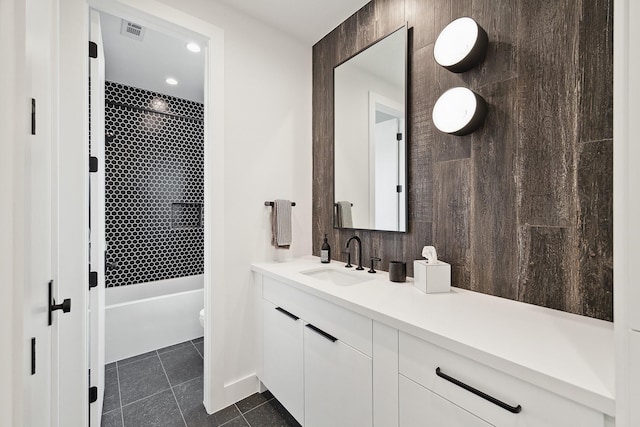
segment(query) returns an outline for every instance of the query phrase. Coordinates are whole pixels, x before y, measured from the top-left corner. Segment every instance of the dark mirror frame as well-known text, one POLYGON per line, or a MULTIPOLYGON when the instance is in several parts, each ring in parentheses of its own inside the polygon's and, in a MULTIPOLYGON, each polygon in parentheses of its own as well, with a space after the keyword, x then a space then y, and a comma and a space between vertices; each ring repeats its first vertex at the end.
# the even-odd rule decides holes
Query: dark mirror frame
POLYGON ((408 232, 409 226, 409 210, 408 185, 409 171, 408 156, 410 141, 408 132, 410 115, 408 110, 409 106, 410 83, 409 74, 409 26, 407 23, 386 34, 344 60, 333 67, 332 77, 333 79, 333 132, 332 136, 333 152, 333 159, 331 167, 333 168, 332 207, 332 224, 334 229, 354 230, 377 231, 389 233, 399 233, 404 234, 408 232), (405 210, 404 214, 405 224, 405 229, 401 231, 397 230, 384 230, 372 228, 367 228, 353 227, 349 228, 336 226, 337 218, 335 191, 336 185, 335 162, 336 114, 335 85, 335 74, 337 68, 399 31, 404 31, 405 36, 404 53, 405 68, 404 79, 404 112, 405 116, 404 133, 405 151, 404 149, 405 167, 405 178, 404 187, 402 190, 405 200, 405 210))

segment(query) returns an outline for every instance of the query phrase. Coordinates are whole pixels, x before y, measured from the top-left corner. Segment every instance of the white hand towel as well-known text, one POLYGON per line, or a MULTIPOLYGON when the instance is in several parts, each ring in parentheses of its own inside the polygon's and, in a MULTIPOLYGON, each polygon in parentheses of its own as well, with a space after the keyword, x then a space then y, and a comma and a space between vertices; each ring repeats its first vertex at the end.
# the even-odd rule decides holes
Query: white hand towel
POLYGON ((272 245, 278 248, 289 249, 292 242, 291 202, 290 200, 276 199, 272 210, 272 245))

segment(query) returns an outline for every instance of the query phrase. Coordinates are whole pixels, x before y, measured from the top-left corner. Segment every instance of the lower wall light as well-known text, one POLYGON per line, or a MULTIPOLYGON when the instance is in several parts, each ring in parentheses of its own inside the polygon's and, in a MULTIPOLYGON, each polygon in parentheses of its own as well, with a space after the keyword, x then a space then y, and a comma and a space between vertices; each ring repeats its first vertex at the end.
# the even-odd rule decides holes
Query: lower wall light
POLYGON ((435 103, 432 116, 434 124, 438 130, 442 132, 459 136, 470 134, 480 127, 484 122, 487 111, 486 101, 478 94, 464 87, 455 87, 444 92, 435 103))

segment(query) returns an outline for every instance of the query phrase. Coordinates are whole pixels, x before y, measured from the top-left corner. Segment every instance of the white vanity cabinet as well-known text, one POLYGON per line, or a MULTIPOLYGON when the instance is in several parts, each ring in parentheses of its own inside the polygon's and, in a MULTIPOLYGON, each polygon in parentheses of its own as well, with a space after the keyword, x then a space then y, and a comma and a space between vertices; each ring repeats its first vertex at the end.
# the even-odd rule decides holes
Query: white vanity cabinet
MULTIPOLYGON (((504 427, 563 427, 570 426, 593 427, 603 427, 605 421, 603 414, 482 364, 400 331, 399 340, 399 370, 401 381, 406 386, 400 388, 401 411, 399 419, 412 419, 416 414, 427 411, 424 403, 410 397, 407 391, 418 387, 409 387, 406 382, 411 381, 425 388, 424 396, 429 396, 430 405, 441 409, 446 406, 444 402, 434 403, 438 400, 432 394, 439 396, 460 409, 450 423, 432 424, 443 426, 472 425, 486 425, 468 415, 472 415, 493 425, 504 427), (469 424, 458 424, 458 419, 464 419, 469 418, 469 424)), ((401 427, 407 427, 416 424, 400 422, 401 427)), ((434 413, 428 412, 427 418, 438 416, 434 413)))
MULTIPOLYGON (((261 337, 258 349, 258 378, 304 427, 432 427, 564 427, 568 426, 595 427, 613 426, 613 340, 612 327, 608 323, 458 289, 446 294, 424 294, 408 284, 392 284, 384 273, 373 275, 362 274, 368 279, 352 286, 309 277, 305 272, 318 270, 318 258, 312 258, 282 263, 254 265, 257 287, 256 302, 262 313, 261 337), (462 323, 461 318, 474 320, 462 323)), ((333 264, 323 269, 344 270, 343 264, 333 264)), ((640 337, 634 348, 640 355, 640 337)), ((640 379, 640 370, 630 373, 640 379)))
POLYGON ((264 277, 262 298, 263 337, 261 381, 299 422, 306 427, 345 426, 372 426, 373 399, 372 394, 372 320, 295 289, 268 277, 264 277))
POLYGON ((629 380, 628 382, 629 386, 628 397, 631 404, 629 408, 630 426, 637 426, 640 422, 640 405, 637 404, 640 402, 640 332, 634 331, 629 331, 629 347, 628 351, 630 363, 629 364, 629 380))

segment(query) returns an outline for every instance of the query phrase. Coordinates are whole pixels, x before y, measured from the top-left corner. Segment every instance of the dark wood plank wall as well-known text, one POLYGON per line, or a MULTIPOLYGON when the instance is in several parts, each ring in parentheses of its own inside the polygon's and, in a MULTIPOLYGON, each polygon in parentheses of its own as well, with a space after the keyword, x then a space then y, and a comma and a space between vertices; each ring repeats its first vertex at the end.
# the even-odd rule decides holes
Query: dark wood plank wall
POLYGON ((412 259, 419 259, 423 245, 436 245, 441 259, 451 263, 454 286, 606 320, 613 319, 612 280, 612 37, 612 0, 373 0, 313 46, 313 253, 318 255, 323 234, 328 232, 335 258, 346 260, 342 252, 347 239, 355 234, 361 237, 365 262, 372 256, 382 257, 381 270, 387 270, 389 260, 406 260, 412 276, 412 259), (404 23, 409 23, 408 165, 409 224, 407 234, 333 229, 332 223, 333 199, 333 67, 404 23), (433 59, 433 45, 439 31, 454 18, 471 15, 489 34, 490 44, 484 64, 466 73, 455 75, 438 66, 433 59), (469 87, 482 95, 491 108, 484 126, 471 135, 460 137, 445 135, 434 129, 430 111, 439 95, 449 88, 459 85, 469 87))

